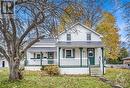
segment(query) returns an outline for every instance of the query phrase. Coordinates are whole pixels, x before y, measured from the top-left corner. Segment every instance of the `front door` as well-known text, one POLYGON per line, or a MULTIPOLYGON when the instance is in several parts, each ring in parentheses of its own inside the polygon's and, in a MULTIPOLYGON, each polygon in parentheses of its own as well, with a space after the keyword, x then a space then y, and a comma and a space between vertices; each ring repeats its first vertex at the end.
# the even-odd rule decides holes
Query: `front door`
POLYGON ((2 67, 5 67, 5 61, 2 61, 2 67))
POLYGON ((53 58, 54 60, 54 52, 48 52, 48 64, 53 64, 54 63, 53 58))
POLYGON ((95 49, 93 48, 88 48, 87 51, 87 55, 90 62, 90 65, 95 65, 95 49))

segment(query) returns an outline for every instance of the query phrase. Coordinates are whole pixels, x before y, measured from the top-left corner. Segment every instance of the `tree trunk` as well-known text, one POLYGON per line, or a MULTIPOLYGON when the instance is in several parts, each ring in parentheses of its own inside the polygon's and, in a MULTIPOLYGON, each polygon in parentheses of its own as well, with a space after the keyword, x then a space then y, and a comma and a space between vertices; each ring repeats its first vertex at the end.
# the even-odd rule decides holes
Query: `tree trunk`
POLYGON ((22 75, 20 68, 19 70, 20 60, 18 59, 16 59, 9 62, 9 71, 10 69, 9 73, 10 71, 9 76, 9 80, 19 80, 23 78, 22 75))

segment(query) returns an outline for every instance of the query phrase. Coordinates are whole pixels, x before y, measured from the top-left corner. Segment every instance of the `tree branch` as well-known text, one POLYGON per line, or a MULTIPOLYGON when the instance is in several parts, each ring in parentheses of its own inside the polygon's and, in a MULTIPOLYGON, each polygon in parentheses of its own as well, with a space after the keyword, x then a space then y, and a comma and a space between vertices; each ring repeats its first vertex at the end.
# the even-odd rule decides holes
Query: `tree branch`
POLYGON ((0 46, 0 52, 7 60, 8 62, 9 60, 9 58, 6 52, 2 46, 0 46))
POLYGON ((40 36, 32 41, 24 48, 22 52, 26 52, 26 50, 32 46, 34 44, 40 40, 38 39, 42 39, 44 36, 45 35, 41 36, 40 36))

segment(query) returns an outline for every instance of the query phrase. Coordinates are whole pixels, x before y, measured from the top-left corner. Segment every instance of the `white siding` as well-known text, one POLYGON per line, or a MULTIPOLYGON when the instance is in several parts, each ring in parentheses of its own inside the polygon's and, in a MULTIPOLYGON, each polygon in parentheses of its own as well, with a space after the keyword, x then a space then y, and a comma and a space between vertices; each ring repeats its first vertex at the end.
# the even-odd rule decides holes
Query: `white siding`
POLYGON ((56 47, 55 43, 37 43, 32 46, 33 47, 56 47))
POLYGON ((71 41, 87 41, 87 33, 91 33, 91 41, 101 41, 100 36, 91 31, 80 25, 76 25, 76 26, 72 28, 66 32, 60 35, 58 39, 58 41, 66 41, 67 37, 67 35, 66 37, 67 33, 71 33, 71 41))
POLYGON ((34 53, 32 52, 27 52, 27 59, 34 58, 34 53))
POLYGON ((99 60, 100 56, 102 60, 102 49, 100 48, 95 48, 95 65, 98 64, 99 64, 100 58, 99 60))

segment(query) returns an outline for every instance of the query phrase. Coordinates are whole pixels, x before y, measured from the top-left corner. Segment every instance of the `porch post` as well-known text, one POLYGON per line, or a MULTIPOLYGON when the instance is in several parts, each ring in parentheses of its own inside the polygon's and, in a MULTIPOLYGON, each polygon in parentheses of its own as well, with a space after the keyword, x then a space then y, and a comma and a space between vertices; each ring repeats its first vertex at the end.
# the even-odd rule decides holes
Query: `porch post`
POLYGON ((28 56, 29 52, 27 52, 26 55, 24 63, 26 67, 28 64, 28 59, 31 59, 29 58, 31 57, 28 58, 29 54, 28 56))
POLYGON ((103 76, 104 74, 104 48, 102 46, 101 50, 102 48, 102 58, 103 70, 103 76))
POLYGON ((25 66, 27 66, 27 57, 26 55, 25 62, 25 66))
POLYGON ((58 64, 60 68, 60 51, 61 47, 58 47, 58 64))
POLYGON ((80 47, 79 50, 80 48, 80 65, 82 68, 82 52, 83 48, 80 47))
POLYGON ((43 53, 41 52, 40 64, 42 67, 42 63, 43 53))

